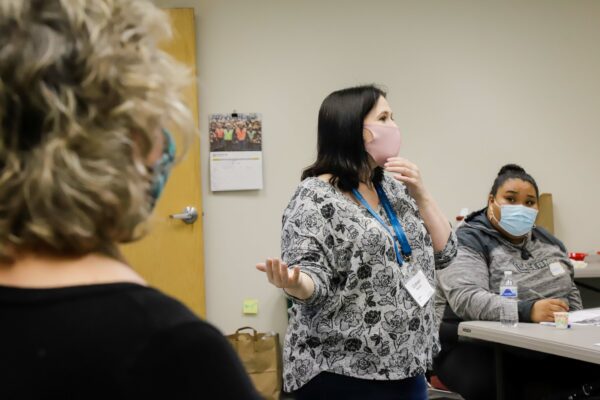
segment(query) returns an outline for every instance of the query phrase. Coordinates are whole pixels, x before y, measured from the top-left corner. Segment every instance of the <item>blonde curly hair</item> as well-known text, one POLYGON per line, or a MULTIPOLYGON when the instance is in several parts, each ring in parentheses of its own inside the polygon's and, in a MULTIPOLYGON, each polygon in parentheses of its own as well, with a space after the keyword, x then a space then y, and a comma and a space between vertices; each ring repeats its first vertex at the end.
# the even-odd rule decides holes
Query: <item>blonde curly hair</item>
POLYGON ((158 42, 171 36, 168 17, 148 0, 2 0, 0 4, 0 262, 11 262, 18 253, 24 251, 48 252, 57 254, 80 255, 98 251, 115 254, 117 243, 131 241, 141 235, 139 227, 150 214, 149 188, 152 177, 144 161, 161 135, 156 134, 164 126, 172 127, 188 137, 195 129, 191 114, 180 98, 181 89, 189 82, 187 71, 157 47, 158 42))

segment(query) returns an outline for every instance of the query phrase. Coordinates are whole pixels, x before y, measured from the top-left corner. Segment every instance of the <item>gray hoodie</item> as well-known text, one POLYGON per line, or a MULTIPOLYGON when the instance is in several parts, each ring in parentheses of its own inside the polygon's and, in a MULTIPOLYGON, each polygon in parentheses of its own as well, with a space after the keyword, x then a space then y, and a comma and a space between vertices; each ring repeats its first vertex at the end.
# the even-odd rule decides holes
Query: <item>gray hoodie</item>
POLYGON ((499 287, 506 270, 512 271, 513 280, 518 286, 518 300, 519 321, 531 322, 530 315, 533 303, 543 296, 549 298, 560 298, 567 301, 571 311, 583 308, 579 291, 573 281, 574 271, 563 244, 543 228, 535 227, 522 244, 516 245, 509 241, 493 227, 486 216, 486 208, 470 215, 457 230, 459 248, 457 256, 446 269, 438 271, 438 289, 436 297, 436 306, 440 314, 443 308, 442 332, 447 324, 455 325, 461 320, 500 320, 500 308, 504 300, 499 294, 499 287))

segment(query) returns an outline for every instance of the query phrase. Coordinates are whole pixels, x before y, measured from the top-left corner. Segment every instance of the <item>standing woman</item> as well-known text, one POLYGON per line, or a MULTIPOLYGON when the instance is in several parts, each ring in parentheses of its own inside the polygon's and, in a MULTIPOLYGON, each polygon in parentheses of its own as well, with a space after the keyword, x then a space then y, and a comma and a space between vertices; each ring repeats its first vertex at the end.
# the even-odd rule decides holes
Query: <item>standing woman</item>
POLYGON ((282 288, 293 301, 284 349, 284 389, 294 391, 297 399, 343 398, 348 399, 426 399, 426 385, 424 376, 439 348, 432 296, 435 279, 434 269, 446 266, 456 254, 456 241, 448 222, 424 186, 417 165, 397 156, 400 149, 400 134, 383 91, 375 86, 363 86, 336 91, 327 97, 320 108, 318 126, 318 154, 316 162, 303 172, 302 180, 283 215, 282 244, 282 261, 272 258, 257 266, 274 286, 282 288))

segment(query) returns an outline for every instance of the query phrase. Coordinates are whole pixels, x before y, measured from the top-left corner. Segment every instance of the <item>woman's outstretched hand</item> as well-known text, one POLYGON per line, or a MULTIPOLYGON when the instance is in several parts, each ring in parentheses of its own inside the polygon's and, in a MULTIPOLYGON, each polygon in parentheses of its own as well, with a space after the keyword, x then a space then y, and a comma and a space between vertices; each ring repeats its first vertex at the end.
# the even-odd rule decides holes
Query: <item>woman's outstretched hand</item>
POLYGON ((265 272, 270 283, 276 287, 284 289, 285 292, 298 299, 303 300, 310 298, 313 294, 315 290, 314 283, 310 276, 300 271, 300 267, 296 266, 290 269, 287 264, 276 258, 268 258, 265 263, 260 263, 256 264, 256 268, 260 271, 265 272))
POLYGON ((300 271, 300 267, 296 266, 292 269, 289 269, 287 264, 276 258, 274 259, 268 258, 265 263, 258 263, 255 267, 259 270, 266 273, 269 282, 278 288, 287 289, 285 288, 294 289, 299 288, 301 284, 300 271))

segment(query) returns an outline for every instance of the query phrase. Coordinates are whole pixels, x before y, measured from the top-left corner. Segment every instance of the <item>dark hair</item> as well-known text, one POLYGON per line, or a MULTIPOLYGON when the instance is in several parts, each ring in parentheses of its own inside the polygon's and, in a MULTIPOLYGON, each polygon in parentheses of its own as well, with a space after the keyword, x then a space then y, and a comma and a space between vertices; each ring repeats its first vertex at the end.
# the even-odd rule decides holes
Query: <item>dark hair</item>
POLYGON ((383 175, 383 169, 377 166, 370 177, 369 156, 365 149, 363 138, 363 121, 366 116, 376 104, 380 97, 385 97, 387 93, 374 85, 365 85, 336 91, 327 96, 320 107, 318 121, 318 139, 317 160, 303 171, 301 180, 327 173, 332 174, 330 183, 344 191, 349 191, 358 187, 359 181, 370 179, 375 183, 381 182, 383 175))
POLYGON ((534 188, 536 193, 536 197, 539 197, 539 192, 538 187, 535 181, 523 168, 518 165, 514 164, 507 164, 502 167, 499 172, 494 182, 490 192, 491 195, 495 196, 499 187, 503 185, 507 180, 512 179, 519 179, 528 182, 532 184, 534 188))

